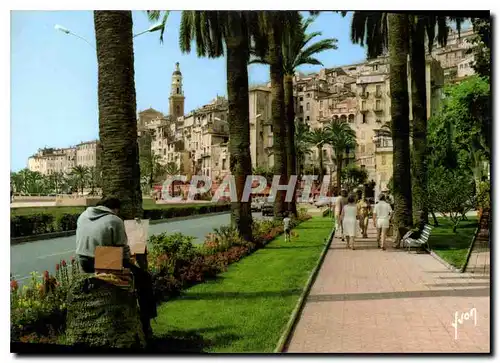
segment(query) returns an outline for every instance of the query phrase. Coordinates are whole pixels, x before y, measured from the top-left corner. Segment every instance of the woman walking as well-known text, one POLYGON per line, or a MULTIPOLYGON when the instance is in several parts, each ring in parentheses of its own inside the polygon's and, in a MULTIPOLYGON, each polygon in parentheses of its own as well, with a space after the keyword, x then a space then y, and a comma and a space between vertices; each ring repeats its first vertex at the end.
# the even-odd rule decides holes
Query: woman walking
POLYGON ((347 248, 355 249, 355 239, 357 223, 357 207, 355 203, 355 197, 352 195, 350 195, 347 200, 347 204, 342 209, 340 217, 343 229, 343 233, 347 241, 347 248))
POLYGON ((362 234, 363 238, 367 238, 367 232, 368 226, 369 214, 371 211, 371 207, 366 198, 367 197, 362 197, 357 204, 358 212, 359 224, 362 234))

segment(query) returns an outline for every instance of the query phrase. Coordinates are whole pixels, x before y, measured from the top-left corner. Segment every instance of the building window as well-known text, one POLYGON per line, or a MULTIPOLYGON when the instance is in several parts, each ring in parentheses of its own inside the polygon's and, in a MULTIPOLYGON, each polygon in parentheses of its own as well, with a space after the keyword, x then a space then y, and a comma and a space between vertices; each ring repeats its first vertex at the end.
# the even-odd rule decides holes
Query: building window
POLYGON ((307 93, 306 96, 306 98, 310 98, 310 93, 307 93))
POLYGON ((302 96, 299 98, 300 102, 304 101, 303 100, 303 97, 302 96))
POLYGON ((365 124, 367 123, 366 114, 362 114, 362 123, 365 124))
POLYGON ((308 116, 306 116, 306 121, 309 121, 310 119, 310 117, 308 116))
POLYGON ((306 106, 306 111, 309 111, 310 109, 310 103, 307 103, 306 106))
POLYGON ((365 145, 360 145, 360 151, 361 153, 365 153, 365 145))
POLYGON ((319 111, 319 117, 323 117, 323 111, 319 111))
POLYGON ((302 104, 299 109, 299 112, 302 113, 304 112, 302 104))
MULTIPOLYGON (((381 162, 382 165, 386 165, 386 155, 382 155, 381 162)), ((384 179, 385 181, 385 178, 384 179)))
POLYGON ((381 108, 381 102, 380 100, 376 100, 376 110, 380 110, 381 108))
POLYGON ((376 95, 379 96, 381 95, 381 87, 380 85, 376 85, 376 95))
POLYGON ((323 101, 320 101, 320 109, 324 108, 323 107, 323 101))

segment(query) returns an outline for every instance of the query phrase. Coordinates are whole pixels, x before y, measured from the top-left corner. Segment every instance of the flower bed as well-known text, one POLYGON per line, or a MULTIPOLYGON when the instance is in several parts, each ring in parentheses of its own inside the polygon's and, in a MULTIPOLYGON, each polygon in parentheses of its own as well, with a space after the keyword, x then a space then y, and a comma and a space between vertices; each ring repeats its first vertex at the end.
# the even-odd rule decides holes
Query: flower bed
MULTIPOLYGON (((81 213, 65 213, 61 214, 41 213, 36 214, 20 215, 11 216, 11 238, 29 236, 55 232, 71 231, 76 230, 77 219, 81 213)), ((215 204, 213 205, 201 205, 179 206, 168 208, 164 208, 144 209, 143 216, 144 219, 156 220, 187 216, 229 211, 231 206, 228 204, 215 204)))
MULTIPOLYGON (((154 293, 158 303, 165 301, 179 294, 181 290, 215 277, 233 263, 261 248, 284 231, 280 221, 255 221, 253 227, 254 242, 247 242, 241 239, 236 230, 230 227, 222 227, 207 236, 202 246, 192 245, 193 238, 179 233, 170 235, 162 234, 149 237, 149 242, 151 247, 148 257, 150 269, 153 279, 154 293)), ((23 342, 58 342, 59 337, 64 333, 66 314, 66 301, 67 291, 72 279, 78 272, 78 265, 73 259, 69 265, 64 260, 56 268, 56 276, 50 276, 46 270, 41 279, 34 274, 30 283, 20 288, 15 280, 11 280, 11 340, 23 342)), ((302 211, 296 220, 292 220, 293 226, 311 218, 302 211)))

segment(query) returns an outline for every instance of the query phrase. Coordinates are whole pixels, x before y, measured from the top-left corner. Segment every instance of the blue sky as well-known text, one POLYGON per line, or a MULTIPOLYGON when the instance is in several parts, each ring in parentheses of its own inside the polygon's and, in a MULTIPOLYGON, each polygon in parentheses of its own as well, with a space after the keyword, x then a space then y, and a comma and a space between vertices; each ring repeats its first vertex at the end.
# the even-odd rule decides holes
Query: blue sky
MULTIPOLYGON (((17 171, 27 166, 27 158, 44 146, 63 147, 98 138, 97 83, 97 63, 95 50, 83 41, 55 30, 55 24, 60 24, 95 44, 93 18, 92 11, 12 11, 11 16, 11 170, 17 171)), ((178 44, 180 12, 171 12, 167 25, 164 43, 158 42, 159 33, 147 33, 134 39, 135 77, 138 111, 151 107, 167 113, 171 77, 175 62, 179 62, 184 79, 184 90, 186 98, 186 112, 207 103, 218 95, 226 95, 226 82, 225 59, 197 58, 196 54, 181 54, 178 44)), ((340 15, 329 12, 320 15, 309 31, 323 31, 323 38, 338 38, 338 49, 320 54, 318 58, 327 67, 358 62, 364 60, 365 52, 362 47, 352 44, 349 37, 350 15, 343 19, 340 15)), ((250 84, 265 82, 269 80, 268 66, 252 65, 249 69, 250 84)), ((134 34, 147 29, 150 25, 144 11, 133 12, 134 34)), ((320 70, 319 66, 308 66, 300 69, 305 72, 320 70)))

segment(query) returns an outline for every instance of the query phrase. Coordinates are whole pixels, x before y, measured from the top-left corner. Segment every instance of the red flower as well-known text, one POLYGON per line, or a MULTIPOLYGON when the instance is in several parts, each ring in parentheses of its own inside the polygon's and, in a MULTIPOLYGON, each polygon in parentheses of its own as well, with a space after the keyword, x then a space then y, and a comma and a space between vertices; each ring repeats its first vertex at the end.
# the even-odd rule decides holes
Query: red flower
POLYGON ((43 276, 44 280, 48 280, 49 278, 49 274, 47 270, 45 270, 43 274, 43 276))
POLYGON ((56 264, 56 271, 59 271, 60 267, 60 265, 58 264, 56 264))
POLYGON ((63 267, 66 267, 66 261, 64 260, 62 260, 62 263, 61 263, 63 267))
POLYGON ((18 286, 18 282, 15 280, 11 280, 10 285, 11 289, 13 290, 17 290, 18 286))

